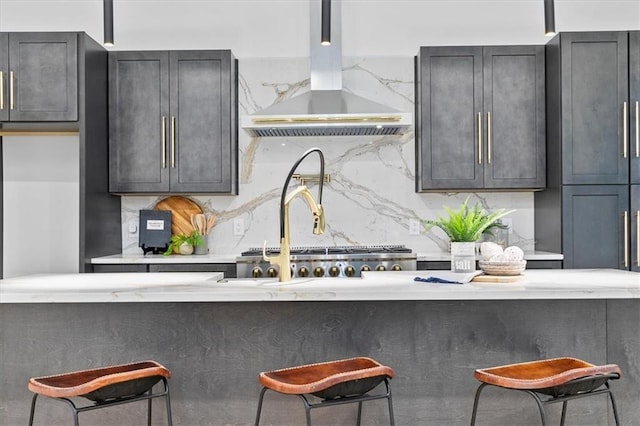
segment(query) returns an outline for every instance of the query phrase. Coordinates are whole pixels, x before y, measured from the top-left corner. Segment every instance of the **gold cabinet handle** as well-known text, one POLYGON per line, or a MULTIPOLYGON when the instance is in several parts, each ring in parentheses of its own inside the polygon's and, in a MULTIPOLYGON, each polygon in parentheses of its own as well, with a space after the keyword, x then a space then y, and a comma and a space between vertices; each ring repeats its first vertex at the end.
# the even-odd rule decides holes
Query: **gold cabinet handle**
POLYGON ((628 266, 628 249, 629 244, 628 236, 629 238, 628 231, 628 212, 624 211, 623 219, 624 221, 624 267, 627 268, 628 266))
POLYGON ((623 158, 627 158, 627 148, 628 141, 627 120, 627 104, 626 100, 623 104, 623 158))
POLYGON ((636 265, 640 267, 640 211, 639 209, 636 213, 636 265))
POLYGON ((3 110, 4 110, 4 75, 2 71, 0 71, 0 111, 3 110))
POLYGON ((491 162, 491 150, 492 152, 491 143, 491 113, 487 111, 487 163, 490 164, 491 162))
POLYGON ((171 127, 170 131, 171 145, 171 168, 175 168, 175 124, 176 120, 174 115, 171 118, 170 128, 171 127))
POLYGON ((14 72, 10 70, 9 77, 10 82, 9 87, 9 96, 10 110, 14 110, 14 72))
POLYGON ((639 103, 637 100, 635 103, 635 156, 636 158, 640 157, 640 110, 639 103))
POLYGON ((477 124, 478 128, 477 132, 478 142, 478 164, 482 164, 482 113, 478 111, 477 118, 477 124))
POLYGON ((162 115, 161 122, 161 157, 162 169, 166 168, 166 117, 162 115))

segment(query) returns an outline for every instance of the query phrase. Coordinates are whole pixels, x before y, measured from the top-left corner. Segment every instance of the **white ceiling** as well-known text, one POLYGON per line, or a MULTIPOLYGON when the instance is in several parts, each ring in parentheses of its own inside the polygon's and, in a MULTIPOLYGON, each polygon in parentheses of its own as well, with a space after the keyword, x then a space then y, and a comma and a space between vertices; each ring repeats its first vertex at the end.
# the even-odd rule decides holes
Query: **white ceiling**
MULTIPOLYGON (((114 0, 116 50, 146 49, 231 48, 238 58, 257 57, 297 57, 309 55, 309 0, 114 0)), ((343 56, 413 56, 420 45, 509 44, 543 44, 548 40, 543 34, 543 0, 342 0, 343 56)), ((0 0, 0 31, 85 31, 98 41, 102 41, 102 0, 0 0)), ((556 0, 556 28, 560 31, 620 30, 640 30, 640 0, 556 0)))

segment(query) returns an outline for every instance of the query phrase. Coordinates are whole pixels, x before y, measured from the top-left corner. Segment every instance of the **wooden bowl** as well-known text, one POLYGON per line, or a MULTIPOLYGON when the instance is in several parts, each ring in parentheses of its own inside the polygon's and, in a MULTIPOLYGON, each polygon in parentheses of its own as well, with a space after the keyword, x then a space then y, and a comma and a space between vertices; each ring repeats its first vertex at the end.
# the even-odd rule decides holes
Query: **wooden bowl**
POLYGON ((497 275, 508 276, 519 275, 525 270, 526 266, 526 260, 516 261, 490 261, 480 260, 479 265, 480 269, 487 275, 497 275))

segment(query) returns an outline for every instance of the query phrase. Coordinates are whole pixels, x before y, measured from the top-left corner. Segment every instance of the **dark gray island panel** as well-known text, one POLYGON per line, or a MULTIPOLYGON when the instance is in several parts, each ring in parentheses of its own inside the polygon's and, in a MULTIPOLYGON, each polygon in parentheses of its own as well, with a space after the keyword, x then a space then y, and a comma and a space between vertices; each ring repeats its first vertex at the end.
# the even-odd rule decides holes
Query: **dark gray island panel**
MULTIPOLYGON (((426 301, 163 303, 11 304, 3 304, 0 314, 0 341, 13 343, 1 345, 0 425, 27 424, 31 393, 25 388, 28 377, 135 360, 154 359, 166 365, 174 375, 170 381, 175 425, 248 425, 253 423, 259 390, 257 375, 260 371, 305 363, 355 356, 370 356, 394 368, 397 376, 391 381, 397 425, 468 425, 477 383, 473 377, 474 368, 558 356, 575 356, 594 363, 619 362, 623 370, 623 379, 613 383, 624 424, 633 424, 639 413, 638 331, 628 325, 639 323, 639 300, 516 300, 486 301, 426 301)), ((529 396, 487 389, 477 425, 530 425, 539 422, 537 409, 529 396)), ((263 416, 264 424, 293 425, 304 423, 304 412, 298 399, 269 393, 263 416)), ((569 403, 570 424, 607 425, 606 398, 590 398, 569 403)), ((117 409, 81 414, 87 424, 139 425, 143 407, 134 404, 117 409)), ((346 406, 312 412, 315 425, 355 425, 355 408, 346 406)), ((39 408, 49 425, 69 423, 67 408, 45 401, 39 408)), ((387 424, 384 401, 365 403, 363 424, 387 424)), ((154 404, 154 417, 158 425, 163 421, 163 404, 154 404)), ((559 424, 560 406, 550 408, 550 423, 559 424)))

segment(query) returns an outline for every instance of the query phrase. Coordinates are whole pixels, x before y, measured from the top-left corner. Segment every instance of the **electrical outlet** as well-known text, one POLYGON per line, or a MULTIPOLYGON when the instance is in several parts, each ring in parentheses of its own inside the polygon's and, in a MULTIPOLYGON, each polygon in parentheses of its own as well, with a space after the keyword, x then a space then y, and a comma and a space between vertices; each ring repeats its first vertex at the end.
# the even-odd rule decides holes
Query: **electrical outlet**
POLYGON ((244 235, 244 222, 242 218, 235 218, 233 221, 233 234, 237 236, 241 236, 244 235))
POLYGON ((133 221, 129 223, 128 228, 129 233, 135 234, 137 231, 137 224, 133 221))
POLYGON ((409 222, 409 235, 420 235, 421 231, 421 226, 420 221, 414 219, 410 219, 409 222))
POLYGON ((512 226, 512 218, 507 218, 503 217, 501 220, 503 224, 504 225, 508 227, 508 234, 512 234, 513 231, 512 226))

